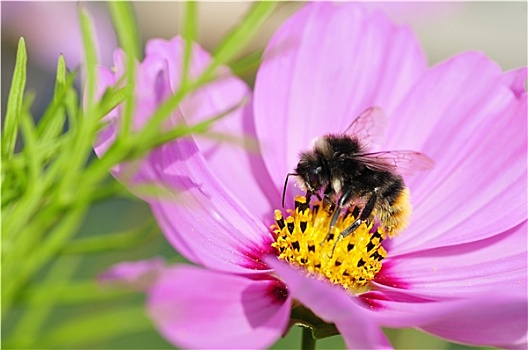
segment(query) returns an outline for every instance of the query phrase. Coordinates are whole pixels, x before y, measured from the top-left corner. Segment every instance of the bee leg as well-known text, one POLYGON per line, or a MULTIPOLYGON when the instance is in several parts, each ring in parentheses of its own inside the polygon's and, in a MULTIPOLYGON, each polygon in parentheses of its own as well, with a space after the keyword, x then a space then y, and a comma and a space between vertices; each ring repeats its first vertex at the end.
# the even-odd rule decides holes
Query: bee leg
MULTIPOLYGON (((373 211, 375 206, 377 197, 374 192, 369 199, 365 206, 362 210, 359 218, 355 221, 348 227, 341 232, 335 241, 332 250, 330 257, 330 259, 333 255, 337 244, 341 239, 346 237, 352 233, 360 226, 362 222, 366 222, 369 218, 373 211)), ((331 226, 330 230, 325 241, 328 237, 333 228, 334 218, 335 216, 337 222, 336 210, 332 219, 331 226)), ((341 206, 345 204, 341 202, 344 195, 339 199, 341 206)))
POLYGON ((365 221, 369 218, 373 211, 376 203, 376 198, 377 200, 376 194, 372 194, 372 195, 365 206, 361 212, 360 216, 357 220, 344 230, 340 233, 339 238, 343 238, 348 236, 358 228, 362 222, 367 222, 365 221))
POLYGON ((338 201, 333 214, 330 224, 327 236, 326 236, 324 241, 321 244, 325 241, 328 240, 331 235, 337 221, 340 213, 343 206, 347 204, 351 198, 353 193, 353 188, 350 188, 342 194, 338 201))
POLYGON ((360 219, 358 219, 348 227, 340 233, 339 238, 344 238, 351 234, 353 232, 359 227, 362 222, 360 219))

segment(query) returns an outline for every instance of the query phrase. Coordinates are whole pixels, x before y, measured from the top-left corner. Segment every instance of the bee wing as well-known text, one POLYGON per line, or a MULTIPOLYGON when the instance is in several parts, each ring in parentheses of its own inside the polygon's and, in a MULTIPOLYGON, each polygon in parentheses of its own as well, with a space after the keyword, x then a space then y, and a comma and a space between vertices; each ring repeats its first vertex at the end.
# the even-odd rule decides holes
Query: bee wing
POLYGON ((361 113, 350 125, 344 132, 345 134, 358 137, 362 142, 371 147, 375 145, 381 145, 383 142, 385 137, 386 121, 385 115, 381 108, 377 107, 370 107, 361 113))
POLYGON ((355 159, 364 163, 369 169, 377 171, 388 171, 403 175, 413 175, 417 172, 431 170, 434 166, 434 161, 425 154, 414 151, 401 150, 397 151, 386 151, 380 152, 359 154, 354 156, 355 159))

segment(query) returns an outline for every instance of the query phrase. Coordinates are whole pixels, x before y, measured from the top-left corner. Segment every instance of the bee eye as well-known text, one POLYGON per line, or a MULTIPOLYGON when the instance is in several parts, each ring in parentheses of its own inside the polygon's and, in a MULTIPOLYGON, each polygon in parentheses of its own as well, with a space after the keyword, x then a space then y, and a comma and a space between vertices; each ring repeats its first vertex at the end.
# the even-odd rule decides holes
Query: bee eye
POLYGON ((320 187, 319 176, 315 173, 311 174, 310 175, 309 181, 312 188, 312 189, 316 190, 320 187))

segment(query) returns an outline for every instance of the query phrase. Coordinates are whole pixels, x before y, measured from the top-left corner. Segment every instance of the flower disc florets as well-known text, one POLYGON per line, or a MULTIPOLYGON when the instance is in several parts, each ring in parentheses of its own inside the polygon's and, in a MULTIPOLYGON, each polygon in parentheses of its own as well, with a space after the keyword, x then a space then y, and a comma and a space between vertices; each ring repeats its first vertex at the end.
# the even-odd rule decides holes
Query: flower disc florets
POLYGON ((277 240, 271 245, 278 250, 279 258, 295 266, 305 268, 309 274, 326 278, 335 284, 341 284, 344 288, 356 293, 364 291, 367 285, 381 269, 383 260, 387 255, 386 250, 381 246, 382 242, 386 237, 382 230, 373 230, 373 224, 367 226, 364 222, 351 234, 343 238, 339 237, 340 232, 348 227, 356 220, 357 210, 352 206, 344 213, 340 215, 332 233, 327 237, 333 211, 323 206, 320 202, 315 202, 311 207, 304 197, 298 195, 295 199, 295 210, 287 209, 288 215, 285 219, 279 210, 274 211, 276 224, 271 226, 277 240))

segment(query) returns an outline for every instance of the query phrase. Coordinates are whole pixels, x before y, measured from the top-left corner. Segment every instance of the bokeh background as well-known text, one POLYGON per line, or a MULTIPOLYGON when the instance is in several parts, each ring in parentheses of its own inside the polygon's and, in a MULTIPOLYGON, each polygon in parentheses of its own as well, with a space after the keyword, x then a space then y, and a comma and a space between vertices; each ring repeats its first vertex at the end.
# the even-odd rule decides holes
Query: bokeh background
MULTIPOLYGON (((77 238, 145 227, 144 235, 120 249, 79 256, 72 250, 57 257, 55 268, 75 265, 76 269, 71 281, 81 295, 89 295, 89 303, 80 303, 73 288, 69 294, 57 297, 50 315, 43 324, 36 348, 151 349, 173 348, 155 332, 150 322, 143 314, 143 294, 129 292, 115 293, 100 288, 93 282, 96 275, 116 262, 163 256, 171 262, 184 261, 169 245, 155 226, 147 205, 132 198, 115 198, 94 205, 77 238)), ((29 60, 27 89, 37 94, 32 110, 37 119, 52 97, 57 58, 60 53, 64 53, 68 69, 79 69, 82 51, 77 14, 77 6, 85 6, 92 15, 98 40, 100 61, 103 65, 112 66, 112 53, 117 44, 106 6, 103 2, 76 3, 18 2, 1 2, 1 113, 5 115, 5 104, 14 64, 16 44, 20 36, 25 36, 29 60)), ((417 34, 432 65, 462 51, 469 50, 483 51, 505 70, 527 65, 527 2, 443 2, 381 3, 367 2, 365 6, 385 11, 397 22, 411 26, 417 34)), ((252 5, 248 2, 199 2, 199 43, 210 52, 252 5)), ((179 32, 183 11, 182 3, 164 2, 133 2, 139 31, 143 43, 154 37, 171 38, 179 32)), ((387 331, 395 347, 401 349, 461 349, 470 347, 449 343, 411 329, 387 331)), ((281 2, 276 11, 245 52, 262 49, 276 28, 291 14, 302 6, 303 2, 281 2)), ((12 332, 21 315, 29 308, 33 307, 30 301, 36 293, 53 293, 52 288, 48 291, 42 286, 38 287, 50 266, 45 268, 20 297, 20 304, 1 325, 4 337, 12 332)), ((300 329, 294 329, 287 337, 278 341, 274 348, 281 349, 300 348, 300 329)), ((340 349, 345 347, 340 336, 318 341, 318 348, 340 349)), ((242 77, 250 84, 254 82, 254 71, 242 77)))

